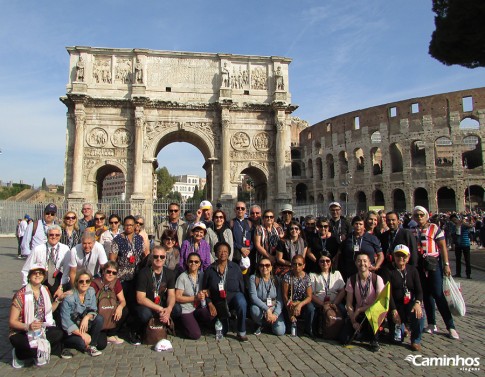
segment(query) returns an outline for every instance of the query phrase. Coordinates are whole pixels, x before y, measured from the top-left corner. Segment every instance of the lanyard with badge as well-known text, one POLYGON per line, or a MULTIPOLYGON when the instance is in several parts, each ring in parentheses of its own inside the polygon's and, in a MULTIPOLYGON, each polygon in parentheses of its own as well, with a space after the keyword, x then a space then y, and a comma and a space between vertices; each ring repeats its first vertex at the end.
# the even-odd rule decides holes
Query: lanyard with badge
MULTIPOLYGON (((193 296, 196 296, 199 290, 198 287, 199 278, 199 274, 197 274, 195 282, 191 280, 193 279, 192 278, 188 272, 186 272, 193 291, 193 296)), ((197 307, 196 302, 198 301, 194 300, 193 306, 196 307, 197 307)))
POLYGON ((355 254, 360 252, 364 236, 360 237, 360 241, 358 237, 356 238, 355 239, 353 234, 352 236, 352 240, 353 250, 354 260, 355 258, 355 254))
POLYGON ((93 253, 93 250, 92 250, 88 253, 85 252, 83 248, 83 250, 84 256, 82 260, 82 266, 86 268, 88 268, 90 261, 91 258, 93 253), (90 254, 89 255, 86 261, 86 254, 90 254))
POLYGON ((158 280, 155 273, 152 269, 153 290, 154 296, 154 303, 158 305, 159 305, 161 300, 160 297, 159 292, 163 276, 163 267, 158 280))
POLYGON ((361 297, 363 304, 366 304, 366 300, 369 293, 371 278, 371 274, 369 274, 369 276, 367 278, 364 286, 362 286, 360 278, 358 279, 358 283, 361 297))
POLYGON ((266 285, 266 283, 263 278, 262 280, 263 284, 263 290, 266 290, 266 305, 270 308, 274 306, 274 302, 275 300, 271 297, 270 293, 272 286, 272 280, 270 279, 268 283, 268 285, 266 285))
POLYGON ((54 268, 53 277, 55 279, 60 271, 60 270, 57 265, 59 257, 59 242, 54 249, 54 247, 51 247, 49 251, 49 248, 48 243, 46 243, 46 267, 47 271, 45 272, 48 272, 49 261, 50 261, 54 264, 54 268), (54 259, 53 255, 54 253, 55 257, 54 259))
POLYGON ((402 281, 403 290, 404 294, 403 302, 405 305, 409 303, 411 299, 411 294, 407 287, 406 280, 407 282, 407 271, 408 270, 404 269, 404 273, 400 272, 402 271, 398 269, 398 271, 401 277, 402 281))
POLYGON ((325 292, 325 295, 324 302, 330 301, 329 291, 330 279, 330 272, 328 275, 328 279, 325 279, 325 278, 322 272, 322 276, 321 274, 323 280, 325 292))
POLYGON ((241 220, 236 218, 236 221, 241 231, 242 235, 242 243, 244 246, 245 247, 249 247, 250 245, 250 240, 246 238, 246 234, 247 230, 240 224, 245 220, 241 220))
POLYGON ((217 271, 219 275, 220 281, 218 285, 219 292, 220 298, 224 299, 228 296, 227 295, 225 288, 225 284, 227 273, 228 266, 226 264, 224 272, 222 275, 219 270, 220 266, 218 267, 218 271, 217 271))

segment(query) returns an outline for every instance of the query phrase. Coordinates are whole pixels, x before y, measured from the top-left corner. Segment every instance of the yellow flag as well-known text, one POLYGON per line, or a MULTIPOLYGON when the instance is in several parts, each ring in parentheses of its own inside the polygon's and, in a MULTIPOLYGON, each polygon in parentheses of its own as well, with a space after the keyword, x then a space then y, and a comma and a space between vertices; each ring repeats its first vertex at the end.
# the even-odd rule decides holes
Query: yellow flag
POLYGON ((384 288, 377 297, 375 302, 364 312, 369 322, 373 329, 374 335, 378 330, 385 318, 389 309, 390 293, 390 284, 391 283, 387 282, 384 288))

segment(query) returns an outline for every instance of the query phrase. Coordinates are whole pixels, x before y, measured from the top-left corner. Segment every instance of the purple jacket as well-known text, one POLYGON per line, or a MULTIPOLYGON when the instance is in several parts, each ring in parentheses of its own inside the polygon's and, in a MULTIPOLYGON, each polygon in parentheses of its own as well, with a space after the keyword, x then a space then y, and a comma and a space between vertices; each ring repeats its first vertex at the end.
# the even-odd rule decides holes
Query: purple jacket
MULTIPOLYGON (((183 272, 186 270, 186 264, 189 254, 195 251, 192 238, 189 238, 182 243, 179 262, 179 270, 183 272)), ((200 242, 198 253, 200 256, 202 263, 202 271, 205 271, 211 264, 210 250, 210 246, 203 238, 200 242)))

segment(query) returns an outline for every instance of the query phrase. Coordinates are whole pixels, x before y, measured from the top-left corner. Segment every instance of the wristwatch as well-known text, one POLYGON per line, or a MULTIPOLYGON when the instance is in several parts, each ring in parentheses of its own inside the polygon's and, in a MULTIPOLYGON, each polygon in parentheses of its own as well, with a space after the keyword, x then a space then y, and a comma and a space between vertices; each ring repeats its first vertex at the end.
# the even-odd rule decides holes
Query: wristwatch
POLYGON ((449 262, 445 262, 444 264, 445 266, 449 266, 449 262))

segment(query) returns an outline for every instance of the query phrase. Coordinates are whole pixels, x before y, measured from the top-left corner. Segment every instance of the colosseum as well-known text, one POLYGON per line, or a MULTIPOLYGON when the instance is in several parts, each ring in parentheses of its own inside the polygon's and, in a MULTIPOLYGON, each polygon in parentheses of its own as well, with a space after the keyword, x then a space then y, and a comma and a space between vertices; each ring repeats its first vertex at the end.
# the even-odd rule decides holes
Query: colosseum
POLYGON ((468 209, 484 209, 484 149, 482 145, 485 134, 485 87, 399 101, 343 114, 322 121, 301 131, 298 145, 292 145, 293 200, 297 203, 318 205, 321 212, 326 213, 325 207, 334 200, 340 201, 348 214, 364 211, 373 206, 400 211, 408 210, 417 205, 423 205, 432 212, 461 211, 468 209))

